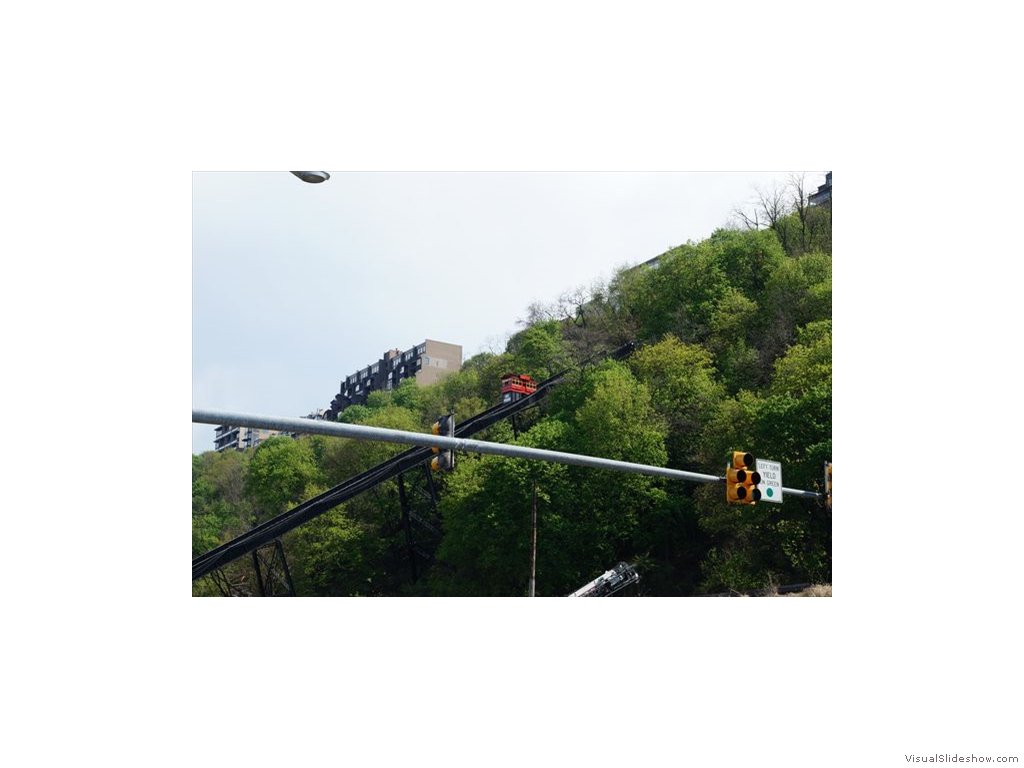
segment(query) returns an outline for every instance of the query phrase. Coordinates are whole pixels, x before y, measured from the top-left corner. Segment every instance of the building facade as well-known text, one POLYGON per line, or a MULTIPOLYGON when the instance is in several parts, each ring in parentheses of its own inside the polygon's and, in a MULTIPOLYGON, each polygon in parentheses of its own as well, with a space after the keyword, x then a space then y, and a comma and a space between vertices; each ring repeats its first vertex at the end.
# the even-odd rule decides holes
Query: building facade
POLYGON ((339 390, 325 416, 329 421, 335 421, 340 413, 350 405, 365 404, 369 394, 374 391, 390 391, 405 379, 413 378, 421 385, 428 385, 461 368, 462 360, 462 346, 453 344, 428 339, 407 350, 392 349, 385 352, 379 360, 355 372, 341 381, 339 390))
POLYGON ((215 450, 219 452, 227 450, 244 450, 255 447, 268 438, 284 434, 280 431, 228 425, 221 425, 216 427, 215 434, 215 450))
POLYGON ((810 205, 818 206, 820 205, 831 206, 832 172, 826 172, 826 182, 818 187, 817 191, 809 195, 808 200, 810 205))
MULTIPOLYGON (((261 443, 271 437, 278 436, 298 437, 297 433, 266 429, 261 429, 228 425, 221 425, 216 427, 215 434, 215 450, 219 452, 232 449, 239 451, 257 447, 261 443)), ((327 409, 317 409, 300 418, 316 420, 321 420, 325 418, 327 413, 327 409)))

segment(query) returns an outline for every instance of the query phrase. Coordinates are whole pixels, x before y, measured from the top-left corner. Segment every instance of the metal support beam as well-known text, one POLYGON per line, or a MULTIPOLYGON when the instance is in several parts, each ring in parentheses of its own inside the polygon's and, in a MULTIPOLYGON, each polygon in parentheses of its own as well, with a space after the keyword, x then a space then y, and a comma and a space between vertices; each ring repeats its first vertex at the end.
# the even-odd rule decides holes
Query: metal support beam
POLYGON ((405 533, 406 543, 408 550, 413 581, 417 580, 416 554, 414 548, 411 527, 409 502, 406 493, 403 474, 398 474, 397 480, 403 525, 405 533))
MULTIPOLYGON (((346 501, 428 460, 432 455, 430 449, 413 447, 377 465, 270 520, 265 522, 198 557, 193 558, 193 581, 257 548, 262 546, 346 501)), ((569 371, 562 371, 551 376, 538 384, 537 391, 516 401, 497 404, 456 424, 456 435, 464 437, 472 436, 511 415, 537 406, 540 400, 567 375, 569 371)), ((587 365, 598 357, 620 359, 629 355, 635 348, 635 343, 627 343, 612 351, 598 355, 582 364, 587 365)))
MULTIPOLYGON (((305 419, 204 410, 193 410, 192 419, 194 423, 225 424, 278 430, 286 432, 317 434, 361 440, 378 441, 430 447, 551 462, 705 483, 726 481, 724 477, 569 453, 467 439, 349 424, 335 423, 305 419)), ((783 488, 783 493, 804 498, 817 499, 822 495, 817 492, 783 488)))
POLYGON ((267 596, 266 587, 263 580, 258 550, 254 549, 251 554, 258 587, 259 595, 264 597, 267 596))
POLYGON ((435 515, 440 516, 437 506, 437 495, 436 488, 433 477, 433 473, 428 464, 424 463, 419 466, 424 475, 432 511, 435 515))
POLYGON ((253 549, 251 554, 260 596, 279 596, 278 588, 283 587, 286 594, 290 596, 296 596, 294 585, 291 578, 281 540, 277 539, 273 544, 271 553, 267 557, 262 553, 260 548, 253 549), (279 566, 281 571, 276 570, 279 566))

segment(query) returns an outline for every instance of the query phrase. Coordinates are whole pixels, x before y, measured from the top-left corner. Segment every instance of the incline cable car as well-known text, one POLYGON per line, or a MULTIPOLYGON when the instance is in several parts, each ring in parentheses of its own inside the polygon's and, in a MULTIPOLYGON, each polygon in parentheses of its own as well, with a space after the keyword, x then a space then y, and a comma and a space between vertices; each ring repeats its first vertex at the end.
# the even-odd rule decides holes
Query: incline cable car
POLYGON ((501 383, 502 403, 510 403, 532 394, 537 391, 537 383, 531 376, 512 373, 502 376, 501 383))

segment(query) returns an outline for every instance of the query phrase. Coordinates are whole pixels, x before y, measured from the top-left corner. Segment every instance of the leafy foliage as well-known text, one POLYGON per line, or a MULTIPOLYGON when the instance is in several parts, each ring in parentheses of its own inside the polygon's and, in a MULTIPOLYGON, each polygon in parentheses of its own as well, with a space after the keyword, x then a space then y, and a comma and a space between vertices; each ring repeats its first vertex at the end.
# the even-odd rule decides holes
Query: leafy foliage
POLYGON ((250 507, 242 495, 249 458, 247 454, 234 452, 224 453, 207 452, 193 457, 193 479, 192 494, 193 516, 193 557, 202 554, 247 529, 252 516, 250 507))
POLYGON ((259 445, 252 456, 245 482, 245 494, 257 508, 257 517, 260 522, 282 513, 289 507, 316 494, 323 487, 323 473, 313 460, 313 452, 309 441, 280 436, 270 438, 259 445))
MULTIPOLYGON (((823 462, 831 459, 831 212, 803 207, 790 212, 771 207, 768 229, 718 230, 701 243, 690 242, 662 254, 656 267, 623 268, 609 282, 565 293, 554 305, 531 304, 526 321, 500 354, 481 353, 433 386, 420 387, 411 379, 342 412, 341 421, 409 431, 426 431, 439 414, 454 413, 458 423, 498 402, 500 376, 513 371, 542 379, 562 370, 576 368, 536 409, 489 428, 482 439, 721 475, 729 452, 740 449, 783 463, 786 487, 816 489, 823 462), (638 349, 624 361, 587 362, 631 339, 638 349)), ((409 552, 395 481, 381 485, 308 522, 285 537, 284 543, 299 593, 330 595, 525 595, 530 569, 531 507, 537 489, 537 592, 541 595, 566 595, 622 559, 637 564, 646 595, 679 595, 763 587, 767 584, 831 580, 831 512, 814 502, 787 497, 785 504, 729 505, 719 483, 699 484, 551 463, 459 454, 454 471, 432 479, 439 492, 440 535, 432 563, 409 552)), ((321 437, 271 438, 253 452, 193 456, 193 556, 405 450, 401 445, 321 437)))

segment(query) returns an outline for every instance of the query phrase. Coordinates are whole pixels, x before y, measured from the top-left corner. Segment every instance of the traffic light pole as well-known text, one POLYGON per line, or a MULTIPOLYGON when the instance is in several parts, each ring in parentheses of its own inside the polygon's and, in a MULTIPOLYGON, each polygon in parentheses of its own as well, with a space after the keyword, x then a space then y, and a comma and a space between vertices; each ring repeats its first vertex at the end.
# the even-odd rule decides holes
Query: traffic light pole
MULTIPOLYGON (((476 440, 350 424, 305 419, 247 414, 207 410, 192 410, 192 422, 219 425, 225 424, 275 430, 291 433, 317 434, 361 440, 379 441, 460 451, 558 463, 705 483, 724 482, 724 477, 576 454, 476 440)), ((822 496, 817 492, 783 488, 784 494, 816 500, 822 496)))

